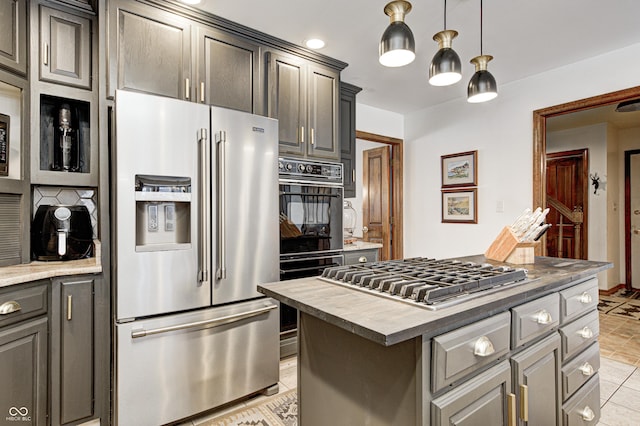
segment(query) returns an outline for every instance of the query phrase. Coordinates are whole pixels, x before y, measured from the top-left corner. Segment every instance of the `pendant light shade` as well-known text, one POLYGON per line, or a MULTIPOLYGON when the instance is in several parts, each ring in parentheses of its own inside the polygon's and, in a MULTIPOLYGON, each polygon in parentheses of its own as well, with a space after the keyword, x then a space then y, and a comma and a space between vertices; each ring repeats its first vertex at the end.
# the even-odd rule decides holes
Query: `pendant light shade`
POLYGON ((439 49, 434 56, 429 67, 429 84, 436 86, 445 86, 453 84, 457 82, 462 78, 461 69, 461 62, 459 56, 451 47, 452 40, 458 35, 457 31, 451 30, 446 30, 436 33, 433 38, 439 45, 439 49))
POLYGON ((484 55, 482 51, 483 31, 483 2, 480 0, 480 56, 473 58, 470 62, 475 65, 475 72, 470 81, 468 87, 468 102, 473 103, 479 103, 488 101, 497 97, 497 84, 495 79, 491 73, 487 70, 487 63, 494 58, 490 55, 484 55))
POLYGON ((468 102, 473 103, 479 103, 488 101, 497 97, 497 84, 495 79, 491 73, 487 69, 487 64, 493 57, 489 55, 483 55, 473 58, 470 62, 475 65, 476 70, 469 83, 468 88, 468 102))
POLYGON ((404 22, 404 16, 410 12, 412 6, 408 1, 400 0, 396 0, 387 4, 384 9, 384 13, 390 17, 391 22, 383 34, 382 38, 379 45, 379 60, 382 65, 389 67, 398 67, 406 65, 412 62, 415 58, 415 42, 413 34, 411 30, 404 22))
POLYGON ((446 30, 446 0, 444 0, 444 27, 443 31, 436 33, 432 39, 438 43, 439 49, 434 56, 429 67, 429 84, 436 86, 445 86, 453 84, 457 82, 462 78, 461 69, 461 62, 459 57, 455 51, 451 48, 452 41, 458 34, 457 30, 446 30))

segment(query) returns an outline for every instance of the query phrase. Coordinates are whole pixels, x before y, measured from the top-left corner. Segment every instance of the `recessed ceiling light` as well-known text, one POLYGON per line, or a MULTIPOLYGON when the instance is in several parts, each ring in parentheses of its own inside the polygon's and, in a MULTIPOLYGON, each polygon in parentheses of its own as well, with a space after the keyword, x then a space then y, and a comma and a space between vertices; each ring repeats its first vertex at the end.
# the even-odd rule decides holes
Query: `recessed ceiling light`
POLYGON ((325 46, 325 42, 321 39, 313 38, 314 39, 309 39, 305 41, 305 44, 308 48, 313 49, 320 49, 324 47, 325 46))

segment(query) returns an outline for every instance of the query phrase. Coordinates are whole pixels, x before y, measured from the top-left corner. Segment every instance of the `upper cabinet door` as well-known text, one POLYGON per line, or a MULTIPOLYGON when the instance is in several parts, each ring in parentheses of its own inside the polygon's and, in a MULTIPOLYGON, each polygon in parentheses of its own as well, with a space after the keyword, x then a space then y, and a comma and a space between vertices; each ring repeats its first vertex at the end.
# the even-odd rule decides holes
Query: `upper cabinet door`
POLYGON ((24 75, 27 70, 27 27, 26 0, 4 0, 0 2, 0 66, 17 72, 24 75))
POLYGON ((258 98, 260 93, 259 80, 259 56, 260 50, 259 46, 220 32, 200 27, 198 31, 198 49, 196 57, 198 74, 197 83, 197 102, 258 114, 260 102, 258 98))
POLYGON ((268 116, 279 120, 279 152, 283 154, 306 155, 307 133, 307 79, 306 75, 307 69, 305 60, 268 51, 267 56, 268 116))
POLYGON ((91 89, 91 20, 87 18, 44 7, 40 8, 40 37, 41 41, 40 70, 40 79, 83 88, 91 89))
POLYGON ((308 152, 309 156, 334 160, 340 160, 340 143, 338 135, 339 85, 339 73, 326 68, 310 66, 308 95, 309 109, 309 139, 308 152))
POLYGON ((191 48, 190 22, 175 15, 140 3, 127 1, 111 1, 109 5, 109 80, 108 94, 113 97, 116 89, 127 89, 176 98, 191 100, 193 95, 190 64, 191 48))

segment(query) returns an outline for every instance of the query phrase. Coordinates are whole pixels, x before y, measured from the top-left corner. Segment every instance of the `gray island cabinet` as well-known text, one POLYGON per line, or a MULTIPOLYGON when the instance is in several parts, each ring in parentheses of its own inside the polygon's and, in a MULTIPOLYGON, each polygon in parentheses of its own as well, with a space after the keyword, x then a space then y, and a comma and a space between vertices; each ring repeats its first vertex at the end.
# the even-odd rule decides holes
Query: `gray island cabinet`
MULTIPOLYGON (((300 314, 299 329, 298 389, 299 423, 308 426, 332 424, 405 425, 596 425, 600 416, 597 273, 611 267, 610 263, 568 259, 537 257, 534 264, 524 265, 528 271, 527 279, 487 295, 478 294, 459 303, 432 310, 358 290, 316 278, 307 278, 260 285, 259 291, 298 309, 300 314)), ((470 256, 458 260, 500 265, 481 256, 470 256)))

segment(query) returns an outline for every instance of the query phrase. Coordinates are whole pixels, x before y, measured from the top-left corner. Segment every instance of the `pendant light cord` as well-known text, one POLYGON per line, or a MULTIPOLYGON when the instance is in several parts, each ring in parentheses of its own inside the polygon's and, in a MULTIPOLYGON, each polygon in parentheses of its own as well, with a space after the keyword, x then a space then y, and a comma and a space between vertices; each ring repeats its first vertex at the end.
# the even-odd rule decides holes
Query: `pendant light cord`
POLYGON ((480 51, 480 55, 483 55, 483 0, 480 0, 481 9, 480 12, 480 19, 481 17, 480 28, 481 32, 480 37, 480 47, 481 47, 480 51))
POLYGON ((447 7, 446 6, 446 0, 444 0, 444 30, 446 30, 447 29, 446 20, 447 7))

